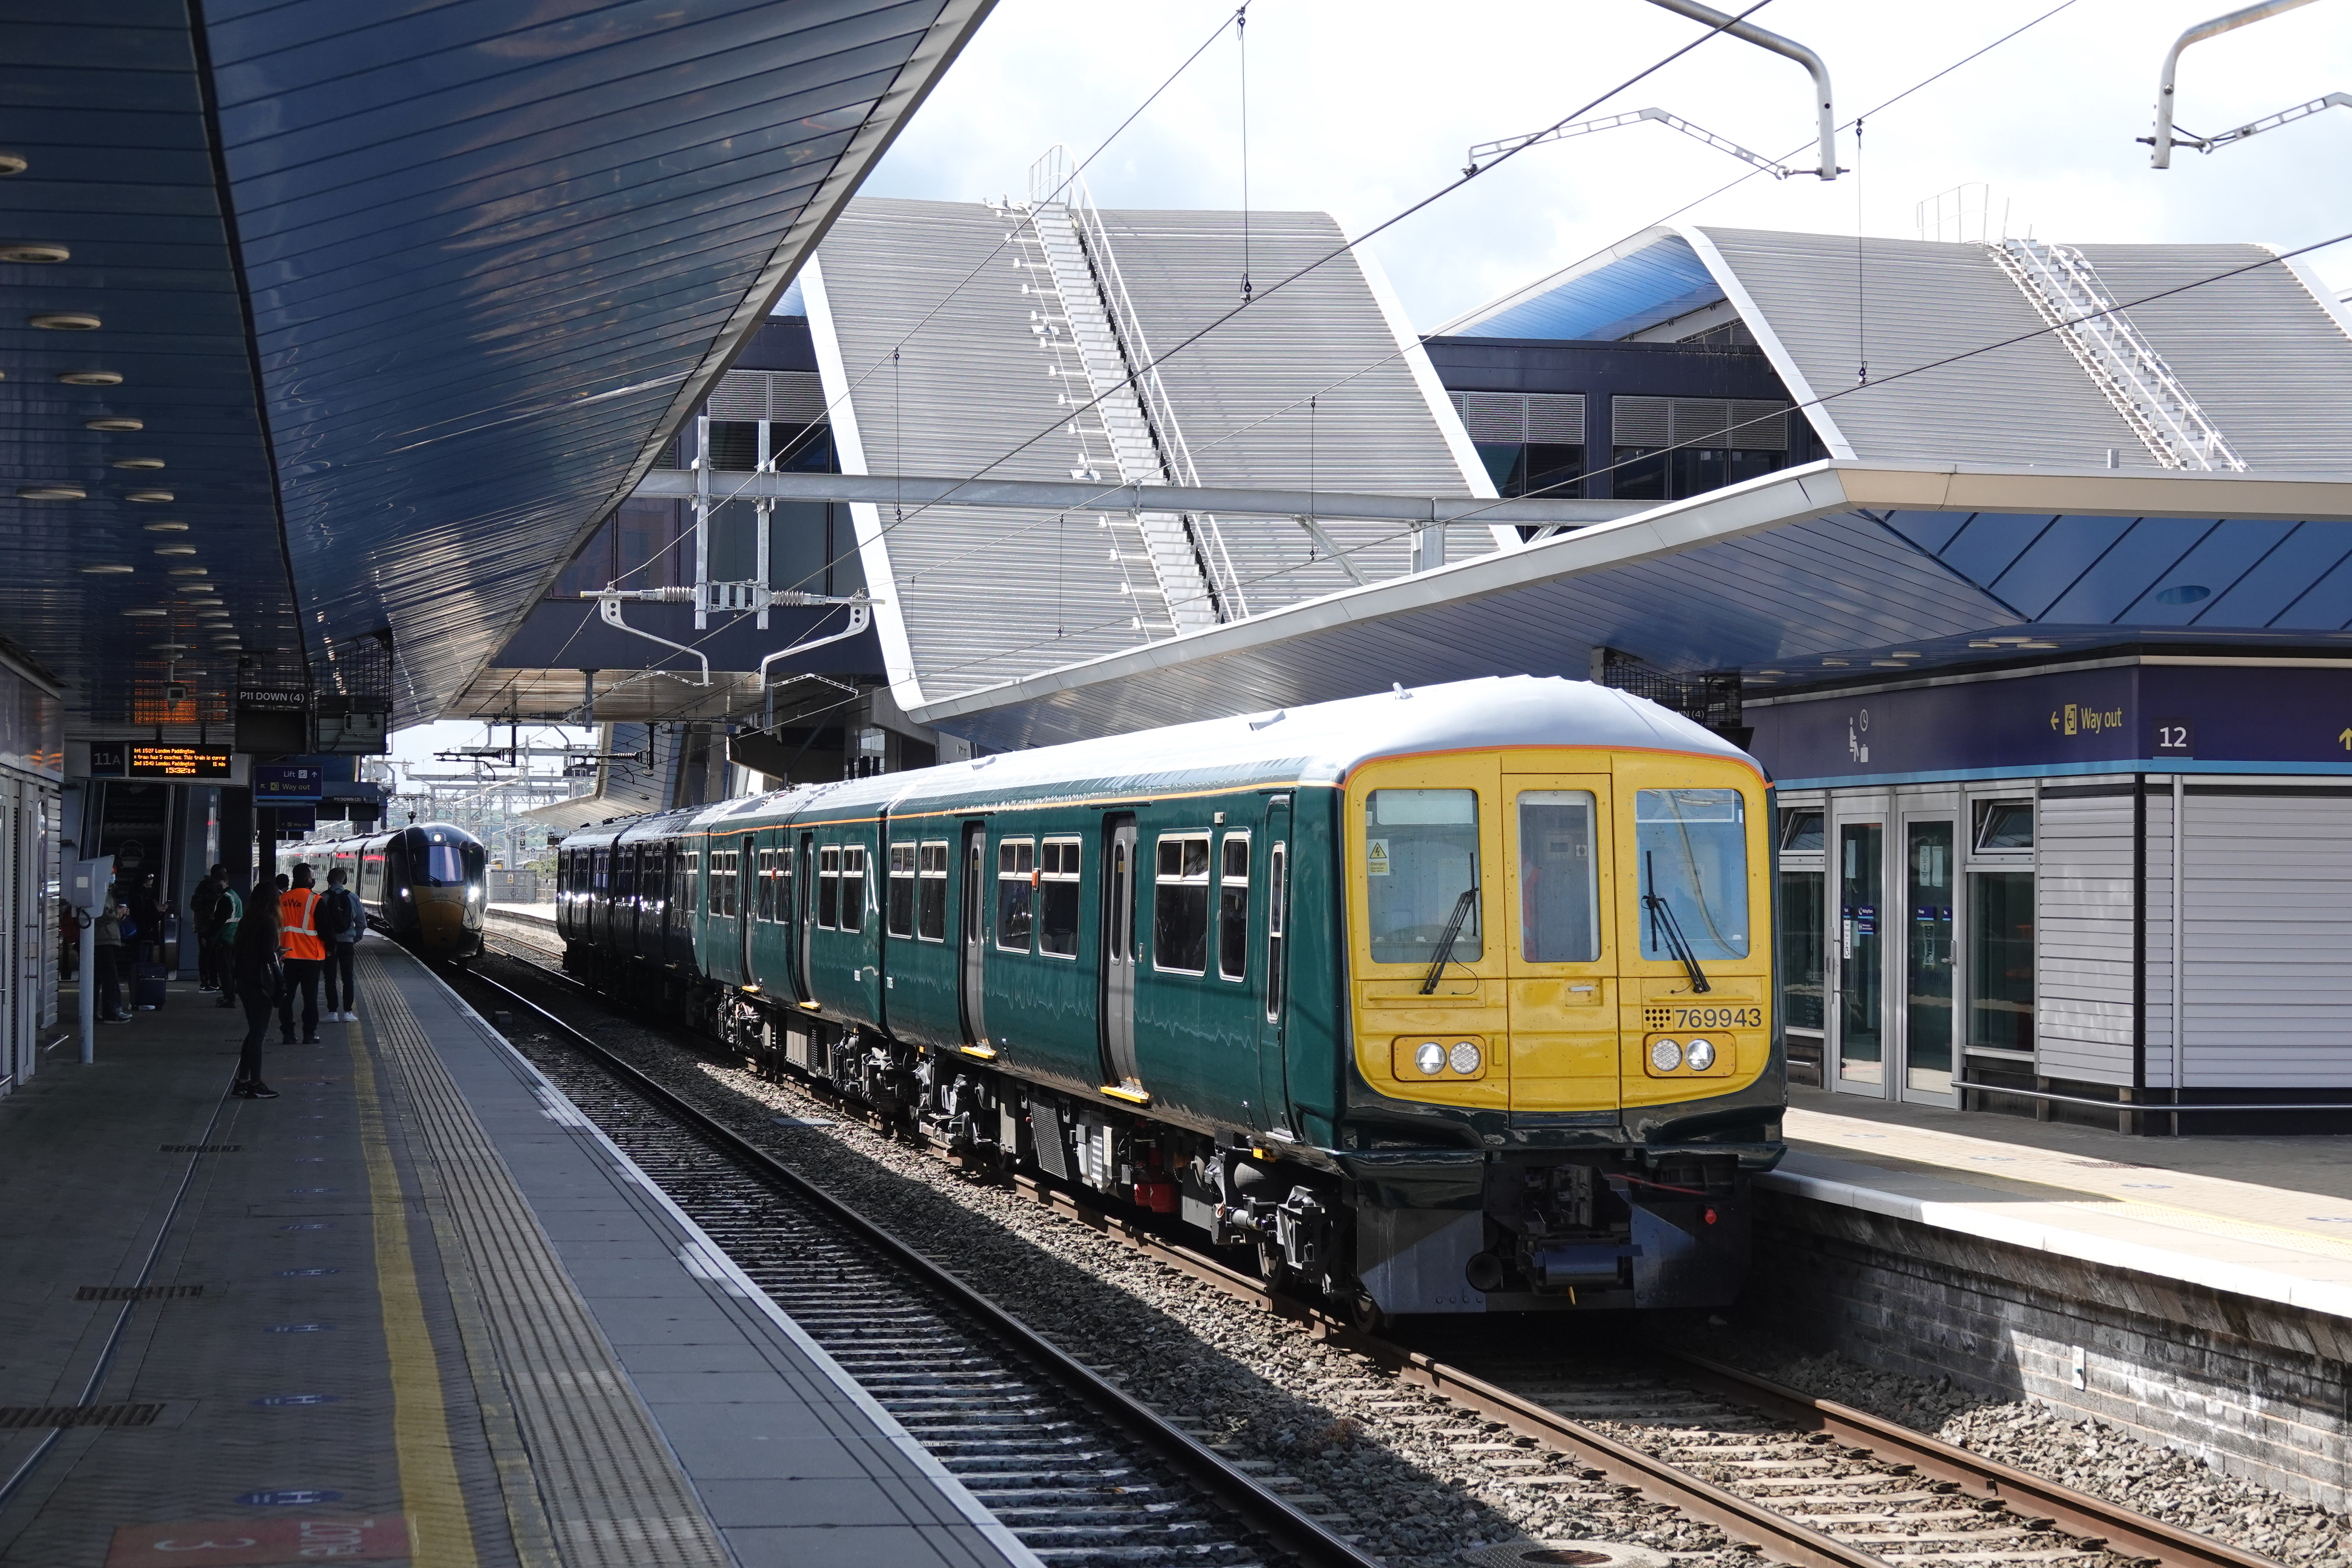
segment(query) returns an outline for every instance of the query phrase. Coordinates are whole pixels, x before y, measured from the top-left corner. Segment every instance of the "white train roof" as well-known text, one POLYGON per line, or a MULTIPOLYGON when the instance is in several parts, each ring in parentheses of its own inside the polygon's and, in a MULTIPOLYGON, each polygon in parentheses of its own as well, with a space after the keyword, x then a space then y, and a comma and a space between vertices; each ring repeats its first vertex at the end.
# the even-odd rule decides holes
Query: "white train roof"
POLYGON ((1662 706, 1614 689, 1553 677, 1513 676, 1441 684, 1001 754, 922 770, 800 788, 713 805, 693 819, 697 830, 711 832, 861 807, 911 809, 989 797, 1033 797, 1041 792, 1076 795, 1273 779, 1307 784, 1340 784, 1356 767, 1381 758, 1473 749, 1565 746, 1672 752, 1753 763, 1731 742, 1662 706))

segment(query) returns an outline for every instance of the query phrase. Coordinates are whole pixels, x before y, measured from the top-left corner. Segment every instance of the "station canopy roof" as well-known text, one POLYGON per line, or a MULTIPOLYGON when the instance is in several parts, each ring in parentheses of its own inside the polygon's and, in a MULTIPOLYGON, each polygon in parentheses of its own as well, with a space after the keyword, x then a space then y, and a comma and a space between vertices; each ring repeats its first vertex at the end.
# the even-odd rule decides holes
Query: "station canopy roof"
POLYGON ((421 7, 222 0, 201 11, 134 4, 18 8, 0 77, 0 424, 13 470, 0 488, 0 635, 64 687, 70 734, 218 731, 241 658, 268 679, 308 668, 323 691, 378 679, 399 723, 434 717, 485 661, 598 520, 629 493, 678 422, 699 402, 989 7, 990 0, 730 3, 678 9, 488 0, 421 7))

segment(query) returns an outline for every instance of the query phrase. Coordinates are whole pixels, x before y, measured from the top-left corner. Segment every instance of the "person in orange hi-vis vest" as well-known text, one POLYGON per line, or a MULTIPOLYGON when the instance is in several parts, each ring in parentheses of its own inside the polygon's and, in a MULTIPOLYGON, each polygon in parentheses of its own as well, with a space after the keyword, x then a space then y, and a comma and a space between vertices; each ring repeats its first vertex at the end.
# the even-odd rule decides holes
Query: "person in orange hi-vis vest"
POLYGON ((326 953, 316 927, 320 895, 316 889, 310 867, 306 863, 294 867, 291 887, 278 897, 281 920, 280 950, 285 978, 279 999, 280 1044, 294 1045, 294 1005, 298 990, 302 997, 303 1045, 319 1044, 319 987, 326 953))

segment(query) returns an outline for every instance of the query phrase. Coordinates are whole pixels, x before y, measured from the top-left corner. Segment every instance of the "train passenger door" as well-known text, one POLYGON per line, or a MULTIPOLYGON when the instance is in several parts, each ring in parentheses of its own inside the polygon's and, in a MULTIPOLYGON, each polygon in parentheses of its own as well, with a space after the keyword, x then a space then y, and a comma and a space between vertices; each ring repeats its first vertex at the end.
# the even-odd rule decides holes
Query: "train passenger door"
POLYGON ((985 876, 986 831, 984 823, 974 822, 964 825, 962 838, 963 889, 960 905, 960 1010, 966 1043, 982 1044, 987 1041, 982 969, 986 942, 987 892, 993 879, 985 876))
POLYGON ((1615 1110, 1624 1088, 1618 1030, 1619 983, 1612 947, 1612 880, 1611 782, 1607 775, 1506 773, 1504 808, 1510 928, 1506 952, 1509 999, 1508 1071, 1511 1109, 1534 1113, 1615 1110))
POLYGON ((1101 942, 1102 961, 1101 1044, 1105 1084, 1139 1085, 1141 1079, 1135 1044, 1137 853, 1138 828, 1131 814, 1106 818, 1101 942))
POLYGON ((798 1001, 804 1003, 814 1001, 811 939, 814 924, 816 861, 813 833, 804 832, 799 835, 793 884, 795 888, 795 927, 791 942, 793 979, 798 1001))
POLYGON ((1253 1097, 1256 1127, 1291 1131, 1285 1050, 1287 993, 1289 836, 1292 812, 1290 796, 1278 795, 1270 800, 1265 826, 1265 957, 1258 1063, 1258 1089, 1253 1097))

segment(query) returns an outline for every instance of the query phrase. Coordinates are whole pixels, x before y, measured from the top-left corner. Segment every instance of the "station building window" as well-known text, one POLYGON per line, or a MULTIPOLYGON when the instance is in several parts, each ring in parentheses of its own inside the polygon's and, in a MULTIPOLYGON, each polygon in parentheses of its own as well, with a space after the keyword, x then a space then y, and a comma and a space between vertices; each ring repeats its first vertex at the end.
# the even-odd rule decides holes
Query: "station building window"
POLYGON ((1080 878, 1081 840, 1074 838, 1046 839, 1042 845, 1038 885, 1038 943, 1040 952, 1059 956, 1076 956, 1081 884, 1080 878))
POLYGON ((1165 835, 1157 841, 1154 893, 1153 961, 1155 969, 1194 975, 1206 973, 1210 917, 1210 834, 1165 835))
POLYGON ((1250 858, 1250 842, 1246 833, 1229 833, 1221 840, 1218 903, 1219 970, 1222 979, 1243 982, 1246 976, 1250 858))
POLYGON ((950 847, 943 841, 923 843, 920 847, 917 906, 917 936, 919 941, 944 942, 945 913, 948 904, 948 879, 950 847))
POLYGON ((1973 846, 1980 863, 2011 856, 2020 863, 2013 868, 1979 868, 1969 874, 1971 935, 1969 971, 1969 1046, 1976 1050, 2032 1053, 2035 1041, 2034 875, 2030 866, 2035 833, 2032 801, 1979 801, 1974 808, 1973 846))
POLYGON ((914 932, 919 846, 911 844, 891 844, 889 851, 887 926, 890 936, 910 939, 914 932))
POLYGON ((1024 952, 1030 951, 1034 922, 1034 897, 1037 880, 1034 841, 1027 838, 1000 840, 995 942, 1000 949, 1024 952))
MULTIPOLYGON (((1783 1017, 1788 1027, 1810 1031, 1825 1029, 1826 974, 1825 871, 1818 867, 1792 866, 1784 862, 1780 877, 1780 933, 1779 967, 1781 978, 1783 1017)), ((1820 809, 1792 808, 1780 811, 1779 847, 1783 858, 1820 857, 1824 851, 1826 815, 1820 809)))

